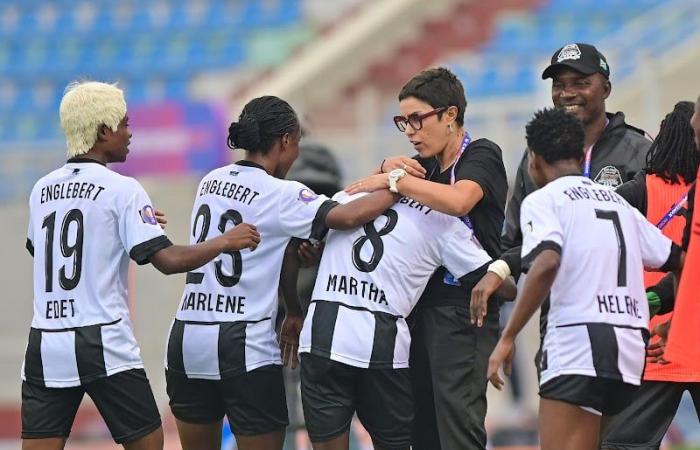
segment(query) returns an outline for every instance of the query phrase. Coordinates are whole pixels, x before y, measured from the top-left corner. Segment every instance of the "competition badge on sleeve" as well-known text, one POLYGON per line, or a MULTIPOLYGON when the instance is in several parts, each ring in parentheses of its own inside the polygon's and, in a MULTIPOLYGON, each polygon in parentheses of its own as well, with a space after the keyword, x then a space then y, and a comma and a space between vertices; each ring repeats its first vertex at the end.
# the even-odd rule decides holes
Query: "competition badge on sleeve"
POLYGON ((298 200, 302 201, 304 203, 309 203, 317 199, 318 195, 314 192, 308 188, 304 188, 299 191, 298 198, 298 200))
POLYGON ((139 212, 140 215, 143 222, 149 224, 153 225, 157 225, 157 220, 153 208, 149 205, 145 205, 139 212))

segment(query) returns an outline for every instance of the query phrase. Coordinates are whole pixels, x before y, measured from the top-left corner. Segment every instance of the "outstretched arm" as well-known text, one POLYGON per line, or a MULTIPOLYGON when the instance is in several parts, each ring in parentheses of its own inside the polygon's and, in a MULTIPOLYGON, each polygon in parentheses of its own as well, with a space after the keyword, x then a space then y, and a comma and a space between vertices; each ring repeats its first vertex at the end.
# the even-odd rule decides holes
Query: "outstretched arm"
POLYGON ((364 196, 344 204, 339 204, 331 209, 326 216, 326 225, 328 228, 341 230, 353 229, 375 219, 395 203, 401 197, 391 192, 387 189, 383 189, 364 196))
POLYGON ((491 382, 499 391, 505 382, 500 378, 498 371, 502 365, 506 374, 510 376, 513 355, 515 338, 543 302, 552 286, 560 264, 560 255, 556 250, 545 249, 535 259, 529 271, 521 296, 516 302, 510 318, 495 349, 490 357, 487 376, 491 382))
POLYGON ((241 250, 247 248, 254 250, 260 242, 260 236, 254 226, 244 223, 238 225, 220 236, 194 245, 172 245, 158 251, 150 256, 149 260, 158 270, 165 274, 181 273, 193 270, 207 263, 223 252, 241 250))

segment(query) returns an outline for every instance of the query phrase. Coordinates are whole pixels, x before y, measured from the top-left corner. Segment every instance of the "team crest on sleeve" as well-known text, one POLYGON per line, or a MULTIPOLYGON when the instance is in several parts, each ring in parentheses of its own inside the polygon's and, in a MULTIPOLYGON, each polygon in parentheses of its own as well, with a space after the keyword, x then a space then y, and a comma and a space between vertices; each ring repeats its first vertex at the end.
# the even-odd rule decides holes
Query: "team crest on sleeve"
POLYGON ((153 225, 157 225, 157 221, 154 210, 151 205, 145 205, 139 212, 140 215, 143 222, 149 224, 153 225))
POLYGON ((298 201, 299 200, 305 203, 309 203, 313 201, 318 198, 318 194, 307 188, 304 188, 299 191, 298 197, 298 201))
POLYGON ((568 44, 562 48, 557 57, 557 62, 559 63, 566 60, 578 60, 581 56, 581 52, 579 47, 575 44, 568 44))
POLYGON ((623 183, 622 176, 619 169, 614 166, 610 165, 602 168, 601 170, 595 178, 594 181, 599 184, 610 187, 615 188, 623 183))

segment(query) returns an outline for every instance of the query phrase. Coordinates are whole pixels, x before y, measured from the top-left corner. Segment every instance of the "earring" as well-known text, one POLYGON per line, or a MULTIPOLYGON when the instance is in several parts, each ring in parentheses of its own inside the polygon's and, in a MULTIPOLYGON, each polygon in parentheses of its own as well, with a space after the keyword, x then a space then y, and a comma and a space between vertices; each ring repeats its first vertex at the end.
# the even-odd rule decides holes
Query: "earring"
POLYGON ((454 132, 453 131, 452 123, 449 123, 448 125, 448 129, 450 134, 454 132))

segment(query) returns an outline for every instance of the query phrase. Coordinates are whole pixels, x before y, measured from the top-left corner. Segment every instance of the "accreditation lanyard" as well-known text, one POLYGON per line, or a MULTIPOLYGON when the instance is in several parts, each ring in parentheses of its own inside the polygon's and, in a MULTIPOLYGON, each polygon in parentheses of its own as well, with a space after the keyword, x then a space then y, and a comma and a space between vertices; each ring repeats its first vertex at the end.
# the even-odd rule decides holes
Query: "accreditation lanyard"
POLYGON ((690 187, 680 198, 669 210, 660 220, 656 225, 662 231, 667 225, 676 215, 682 208, 687 201, 689 196, 689 193, 692 188, 694 184, 693 182, 690 187))
MULTIPOLYGON (((450 172, 450 184, 454 186, 456 179, 455 172, 457 164, 460 160, 462 156, 471 142, 471 138, 468 132, 465 131, 465 134, 461 144, 460 149, 455 159, 450 172)), ((473 231, 473 225, 468 215, 460 216, 460 219, 469 229, 473 231)), ((428 179, 431 179, 435 172, 437 165, 431 172, 428 179)))
MULTIPOLYGON (((454 185, 456 181, 455 170, 458 163, 471 142, 471 138, 468 132, 465 131, 465 135, 463 139, 458 153, 452 166, 450 173, 450 184, 454 185)), ((468 215, 460 216, 460 220, 472 231, 472 241, 481 247, 481 245, 476 237, 473 233, 474 229, 473 225, 468 215)), ((460 287, 461 283, 448 271, 446 271, 443 279, 443 283, 460 287)), ((435 167, 428 178, 431 179, 435 171, 435 167)))
MULTIPOLYGON (((595 143, 586 148, 585 154, 584 167, 583 172, 583 176, 590 179, 591 177, 591 167, 592 151, 595 143)), ((605 127, 606 129, 609 123, 609 120, 606 115, 606 122, 605 127)))

